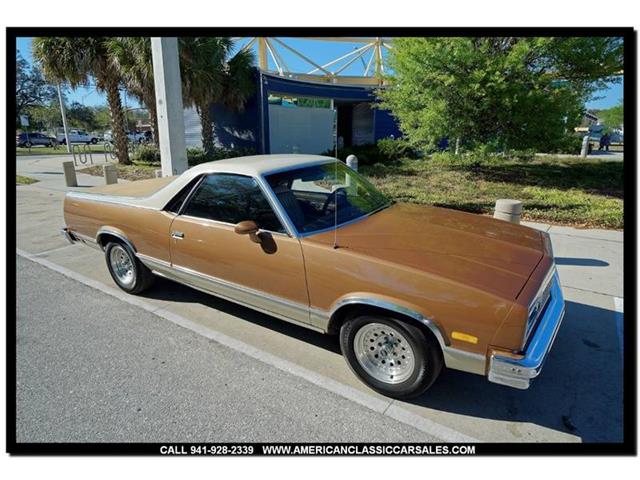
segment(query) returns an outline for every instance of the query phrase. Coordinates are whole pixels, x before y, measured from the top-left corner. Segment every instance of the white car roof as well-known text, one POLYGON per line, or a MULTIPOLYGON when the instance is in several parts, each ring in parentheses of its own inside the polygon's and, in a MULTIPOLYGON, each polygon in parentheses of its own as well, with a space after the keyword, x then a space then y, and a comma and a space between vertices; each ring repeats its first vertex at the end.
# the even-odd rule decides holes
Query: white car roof
POLYGON ((260 155, 239 157, 204 163, 190 169, 185 174, 192 174, 196 175, 215 172, 234 173, 256 177, 261 176, 277 171, 293 169, 310 165, 334 162, 335 158, 317 155, 291 154, 272 154, 270 155, 260 155))

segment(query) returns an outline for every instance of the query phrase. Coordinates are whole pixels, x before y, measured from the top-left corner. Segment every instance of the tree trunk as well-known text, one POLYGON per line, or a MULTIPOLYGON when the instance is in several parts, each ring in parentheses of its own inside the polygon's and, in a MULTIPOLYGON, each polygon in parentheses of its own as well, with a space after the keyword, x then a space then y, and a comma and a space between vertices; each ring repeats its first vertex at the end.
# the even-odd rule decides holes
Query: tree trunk
POLYGON ((150 122, 152 133, 153 144, 159 148, 158 126, 157 113, 156 105, 154 104, 149 107, 150 122))
POLYGON ((213 152, 214 147, 213 130, 213 126, 209 110, 209 106, 208 105, 203 108, 198 106, 198 113, 201 121, 202 133, 202 143, 203 149, 206 155, 208 155, 213 152))
POLYGON ((118 81, 114 82, 109 82, 106 89, 108 103, 110 114, 112 132, 112 136, 114 143, 115 151, 118 161, 123 164, 131 164, 128 153, 128 140, 125 128, 125 120, 124 113, 122 108, 120 94, 118 88, 118 81))

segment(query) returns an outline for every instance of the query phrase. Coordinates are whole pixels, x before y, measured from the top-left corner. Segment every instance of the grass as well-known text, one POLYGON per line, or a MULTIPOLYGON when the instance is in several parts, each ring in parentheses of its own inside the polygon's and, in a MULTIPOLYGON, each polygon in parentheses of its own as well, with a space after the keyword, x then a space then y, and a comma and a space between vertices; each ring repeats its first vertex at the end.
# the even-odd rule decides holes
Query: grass
POLYGON ((378 164, 360 167, 361 172, 370 178, 377 187, 390 197, 398 201, 439 206, 481 214, 491 214, 497 198, 511 198, 523 201, 523 220, 586 227, 623 229, 623 162, 600 159, 588 160, 572 157, 542 157, 527 161, 492 157, 476 161, 436 156, 432 159, 418 160, 404 160, 392 165, 378 164))
MULTIPOLYGON (((160 165, 155 165, 139 162, 141 163, 135 163, 131 165, 125 165, 117 163, 115 164, 118 172, 118 178, 133 181, 152 178, 155 178, 155 170, 160 169, 160 165)), ((77 170, 79 172, 96 176, 103 176, 103 164, 99 164, 77 170)))
POLYGON ((29 185, 38 182, 38 180, 33 178, 19 175, 16 175, 16 184, 19 185, 29 185))
MULTIPOLYGON (((507 159, 500 157, 489 157, 479 160, 435 155, 433 159, 415 160, 403 160, 394 164, 378 164, 360 167, 360 171, 387 195, 397 201, 438 206, 482 214, 492 214, 497 198, 511 198, 520 200, 524 202, 523 220, 582 227, 623 229, 623 162, 603 159, 582 159, 574 157, 549 156, 526 160, 507 159)), ((117 164, 119 178, 130 180, 153 178, 158 165, 138 163, 132 165, 117 164)), ((80 172, 103 176, 102 164, 80 170, 80 172)))
MULTIPOLYGON (((16 147, 16 156, 41 155, 70 155, 67 151, 66 146, 62 145, 57 147, 39 146, 32 146, 31 151, 27 148, 23 147, 16 147)), ((97 144, 95 145, 79 145, 82 151, 86 147, 90 149, 93 154, 97 153, 104 154, 104 148, 103 144, 97 144)))

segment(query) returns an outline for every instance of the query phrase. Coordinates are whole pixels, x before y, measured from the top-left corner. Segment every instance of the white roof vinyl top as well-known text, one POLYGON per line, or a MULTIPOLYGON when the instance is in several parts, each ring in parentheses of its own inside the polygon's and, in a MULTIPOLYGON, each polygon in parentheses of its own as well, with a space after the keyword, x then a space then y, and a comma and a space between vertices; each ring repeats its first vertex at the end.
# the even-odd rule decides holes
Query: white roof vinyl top
POLYGON ((267 174, 274 171, 287 170, 313 164, 335 162, 335 158, 317 155, 295 154, 272 154, 270 155, 260 155, 239 157, 204 163, 196 166, 190 169, 186 172, 190 177, 204 173, 215 172, 234 173, 252 176, 259 176, 267 174))

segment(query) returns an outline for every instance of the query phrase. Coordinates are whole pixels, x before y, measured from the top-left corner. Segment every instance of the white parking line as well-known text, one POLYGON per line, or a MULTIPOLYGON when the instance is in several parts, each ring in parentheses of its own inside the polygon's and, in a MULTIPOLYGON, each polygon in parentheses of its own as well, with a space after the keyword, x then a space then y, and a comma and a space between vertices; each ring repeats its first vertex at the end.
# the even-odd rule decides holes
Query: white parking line
POLYGON ((249 356, 274 367, 306 380, 331 392, 376 412, 398 421, 439 439, 444 442, 465 443, 475 443, 481 441, 477 439, 422 417, 394 404, 389 400, 373 396, 324 376, 281 358, 217 331, 196 323, 186 318, 166 310, 161 306, 152 305, 136 297, 127 294, 120 290, 107 286, 48 260, 18 249, 16 253, 21 256, 72 279, 105 293, 127 303, 141 308, 200 335, 213 340, 229 348, 249 356))
POLYGON ((624 299, 619 297, 613 297, 616 314, 616 331, 621 355, 623 358, 624 341, 623 343, 624 335, 624 299))

